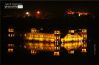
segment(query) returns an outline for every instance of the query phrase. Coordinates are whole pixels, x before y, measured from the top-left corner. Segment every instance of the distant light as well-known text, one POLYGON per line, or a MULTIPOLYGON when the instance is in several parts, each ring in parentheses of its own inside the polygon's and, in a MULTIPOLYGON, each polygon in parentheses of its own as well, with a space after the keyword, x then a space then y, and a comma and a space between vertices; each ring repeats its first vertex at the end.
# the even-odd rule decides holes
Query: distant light
POLYGON ((74 50, 72 50, 71 49, 70 54, 74 54, 74 50))
POLYGON ((87 50, 86 49, 82 49, 82 52, 87 52, 87 50))
POLYGON ((60 31, 59 30, 55 30, 54 33, 55 34, 60 34, 60 31))
POLYGON ((74 33, 76 31, 72 30, 69 30, 69 33, 74 33))
POLYGON ((8 31, 9 32, 14 32, 14 29, 13 28, 9 28, 8 31))
POLYGON ((8 52, 13 52, 15 50, 12 48, 8 48, 8 52))
POLYGON ((40 11, 35 12, 38 14, 40 14, 40 11))
POLYGON ((29 15, 29 12, 26 12, 27 15, 29 15))
POLYGON ((58 51, 59 52, 54 52, 54 56, 60 56, 60 52, 58 51))
POLYGON ((67 14, 68 14, 72 15, 76 13, 72 11, 68 11, 67 14))
POLYGON ((43 30, 43 28, 40 28, 40 30, 43 30))
POLYGON ((78 16, 81 16, 81 14, 78 14, 78 16))

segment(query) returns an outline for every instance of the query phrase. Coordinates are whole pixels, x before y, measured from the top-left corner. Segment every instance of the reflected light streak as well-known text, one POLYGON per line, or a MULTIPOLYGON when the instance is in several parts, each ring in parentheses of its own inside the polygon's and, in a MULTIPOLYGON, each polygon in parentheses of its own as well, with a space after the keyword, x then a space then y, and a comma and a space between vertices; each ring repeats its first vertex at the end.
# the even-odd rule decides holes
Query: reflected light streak
MULTIPOLYGON (((87 40, 87 33, 86 35, 87 31, 86 29, 82 29, 80 34, 82 35, 80 35, 77 33, 75 33, 75 30, 70 30, 68 34, 65 36, 63 37, 65 38, 59 38, 60 37, 56 35, 61 33, 59 32, 61 31, 54 31, 54 34, 39 33, 27 33, 26 35, 26 39, 29 40, 36 40, 40 43, 27 43, 25 48, 35 50, 50 51, 60 50, 60 47, 63 47, 67 50, 71 52, 69 53, 73 54, 75 49, 81 49, 83 53, 84 52, 88 52, 86 51, 87 43, 85 40, 87 40), (57 41, 61 40, 62 43, 61 46, 57 47, 59 46, 56 46, 56 41, 57 41), (59 39, 57 40, 55 39, 57 38, 59 39), (73 51, 70 51, 71 50, 73 49, 73 51), (85 42, 83 42, 84 39, 85 42), (47 43, 42 43, 45 42, 47 43), (74 34, 71 34, 72 33, 74 34)), ((56 56, 58 53, 59 52, 56 53, 55 51, 56 56)))

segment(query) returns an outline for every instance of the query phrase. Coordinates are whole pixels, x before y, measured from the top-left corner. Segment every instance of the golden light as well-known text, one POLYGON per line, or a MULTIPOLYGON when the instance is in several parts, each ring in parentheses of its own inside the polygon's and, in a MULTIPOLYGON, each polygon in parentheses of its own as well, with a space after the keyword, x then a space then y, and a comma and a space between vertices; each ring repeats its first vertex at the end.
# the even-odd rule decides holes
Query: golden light
POLYGON ((74 54, 74 50, 72 50, 68 52, 71 54, 74 54))
POLYGON ((13 28, 9 28, 8 31, 9 32, 14 32, 14 29, 13 28))
POLYGON ((26 12, 24 13, 28 16, 30 16, 30 12, 26 12))
POLYGON ((13 52, 15 50, 12 48, 8 48, 8 52, 13 52))
POLYGON ((35 12, 39 15, 41 12, 39 11, 35 12))
POLYGON ((74 30, 69 30, 69 33, 74 33, 74 30))
POLYGON ((14 34, 8 34, 8 37, 14 37, 16 35, 14 34))
POLYGON ((58 52, 54 52, 54 56, 60 56, 60 53, 58 52))
POLYGON ((87 29, 81 29, 83 30, 81 31, 86 33, 87 31, 87 29))
POLYGON ((28 43, 29 47, 30 46, 34 45, 32 43, 28 43))
POLYGON ((87 47, 87 43, 86 43, 82 45, 84 46, 82 47, 87 47))
POLYGON ((81 16, 80 12, 78 15, 79 16, 81 16))
POLYGON ((61 31, 58 30, 54 31, 54 34, 60 34, 60 32, 61 31))
POLYGON ((36 54, 37 52, 35 50, 31 50, 31 54, 36 54))
POLYGON ((29 13, 30 12, 26 12, 27 16, 29 13))
POLYGON ((32 40, 34 38, 30 37, 27 37, 28 40, 32 40))
POLYGON ((87 52, 87 50, 86 49, 82 49, 82 52, 87 52))
POLYGON ((51 46, 54 47, 54 44, 52 42, 51 46))
POLYGON ((31 32, 33 33, 37 33, 38 30, 35 28, 31 28, 31 32))

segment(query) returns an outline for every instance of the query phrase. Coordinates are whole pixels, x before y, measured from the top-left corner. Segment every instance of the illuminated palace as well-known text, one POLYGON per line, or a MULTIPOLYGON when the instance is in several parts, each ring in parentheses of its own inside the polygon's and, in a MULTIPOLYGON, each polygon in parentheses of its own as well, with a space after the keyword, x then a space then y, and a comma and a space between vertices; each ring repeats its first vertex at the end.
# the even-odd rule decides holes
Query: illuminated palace
POLYGON ((32 54, 38 53, 36 52, 38 51, 42 51, 40 50, 45 51, 49 51, 54 52, 54 55, 58 55, 59 57, 60 53, 59 55, 60 47, 64 47, 67 51, 68 49, 68 53, 74 54, 74 50, 79 49, 81 49, 82 52, 87 52, 86 48, 87 46, 87 41, 86 43, 87 37, 87 30, 85 29, 80 29, 79 28, 80 32, 75 33, 76 30, 69 30, 67 35, 64 36, 64 38, 60 38, 60 31, 59 30, 55 30, 53 34, 43 33, 39 33, 38 30, 37 30, 34 28, 32 28, 30 33, 27 33, 23 36, 25 36, 25 40, 29 40, 28 41, 24 46, 24 48, 30 49, 32 54))
MULTIPOLYGON (((25 34, 25 39, 27 41, 28 40, 28 42, 25 44, 25 46, 23 47, 30 49, 31 50, 31 53, 36 53, 37 50, 42 50, 42 51, 50 51, 52 52, 55 51, 55 55, 57 51, 59 51, 60 48, 60 31, 56 30, 56 31, 54 31, 54 34, 48 34, 48 33, 40 33, 38 32, 39 31, 34 28, 32 28, 30 33, 27 33, 25 34), (32 49, 32 50, 31 49, 32 49)), ((58 52, 59 53, 59 52, 58 52)))

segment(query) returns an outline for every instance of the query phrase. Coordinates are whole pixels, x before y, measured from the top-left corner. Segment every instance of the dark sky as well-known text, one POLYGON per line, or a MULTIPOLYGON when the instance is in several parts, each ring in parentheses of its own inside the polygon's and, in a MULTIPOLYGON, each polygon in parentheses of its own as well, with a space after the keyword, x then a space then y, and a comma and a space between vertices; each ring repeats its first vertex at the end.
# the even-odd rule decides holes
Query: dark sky
MULTIPOLYGON (((59 12, 57 11, 62 11, 68 8, 76 8, 85 9, 83 8, 89 9, 95 11, 97 11, 95 10, 99 8, 98 3, 99 2, 91 2, 93 1, 89 2, 90 1, 86 2, 87 1, 83 2, 78 2, 76 1, 72 2, 74 1, 70 2, 60 1, 55 2, 57 1, 35 1, 37 2, 31 1, 27 1, 23 2, 19 2, 17 3, 22 3, 24 5, 24 9, 40 9, 52 11, 59 12)), ((15 2, 14 1, 14 3, 15 3, 15 2)), ((2 4, 2 6, 3 6, 3 5, 2 4)))

